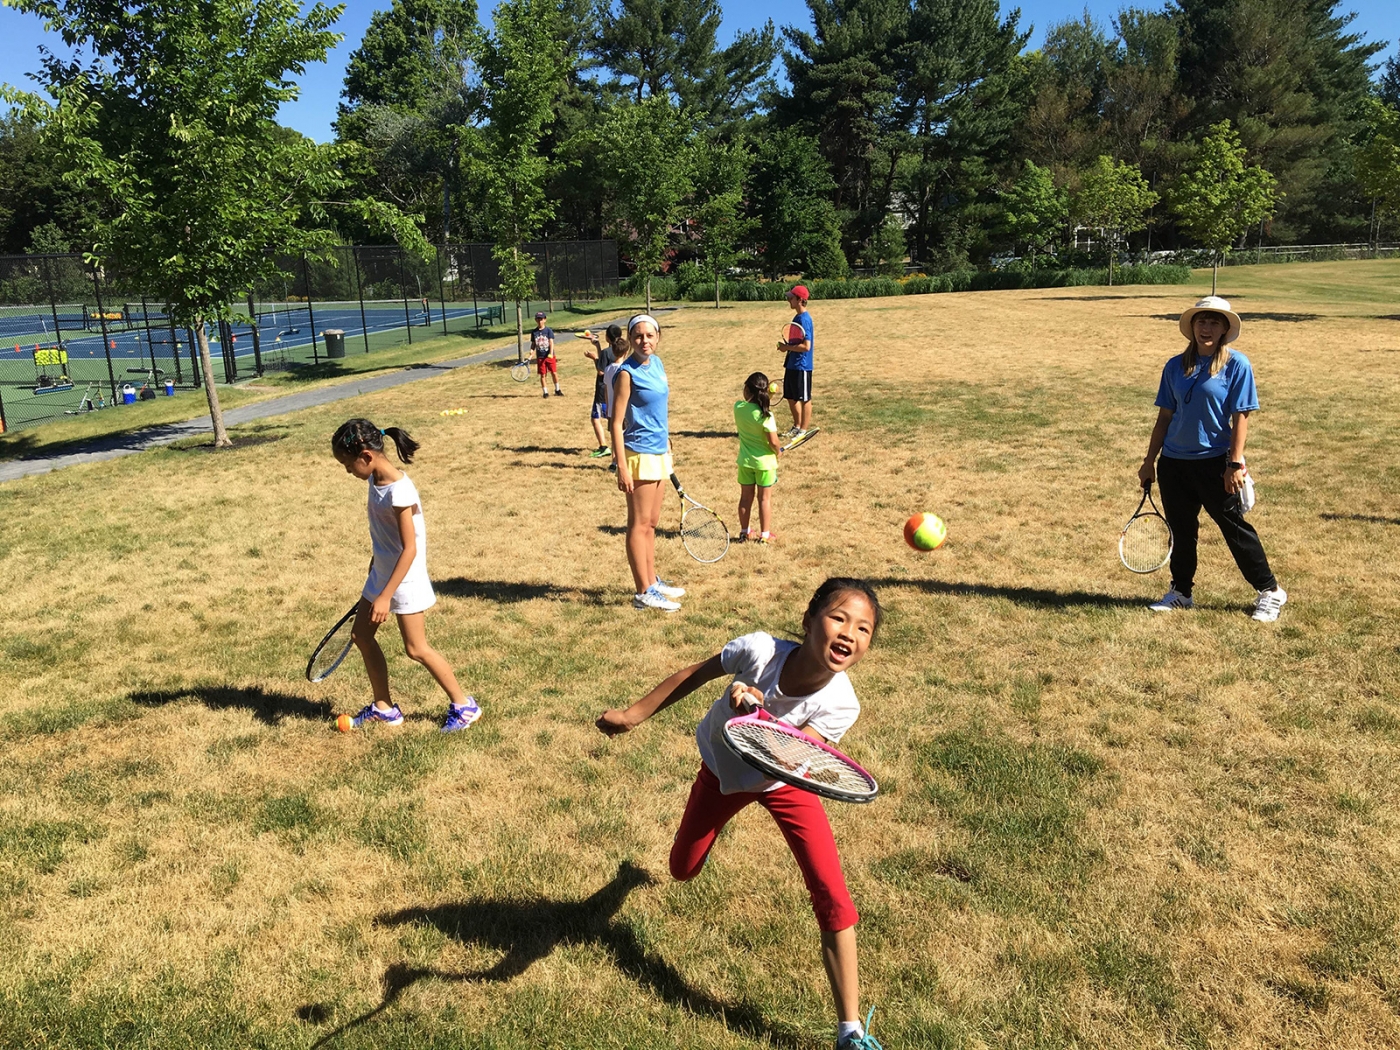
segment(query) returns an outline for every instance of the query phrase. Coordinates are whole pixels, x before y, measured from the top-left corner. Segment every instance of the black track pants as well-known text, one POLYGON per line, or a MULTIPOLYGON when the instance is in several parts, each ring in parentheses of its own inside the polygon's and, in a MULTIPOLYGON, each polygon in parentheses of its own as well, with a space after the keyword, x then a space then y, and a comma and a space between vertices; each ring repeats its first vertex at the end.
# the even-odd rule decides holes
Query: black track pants
POLYGON ((1173 588, 1182 594, 1191 595, 1197 566, 1198 513, 1203 509, 1217 524, 1243 576, 1257 590, 1274 589, 1277 585, 1257 532, 1237 510, 1227 510, 1223 477, 1227 456, 1206 459, 1188 460, 1161 457, 1156 465, 1164 515, 1173 533, 1173 550, 1170 561, 1173 588))

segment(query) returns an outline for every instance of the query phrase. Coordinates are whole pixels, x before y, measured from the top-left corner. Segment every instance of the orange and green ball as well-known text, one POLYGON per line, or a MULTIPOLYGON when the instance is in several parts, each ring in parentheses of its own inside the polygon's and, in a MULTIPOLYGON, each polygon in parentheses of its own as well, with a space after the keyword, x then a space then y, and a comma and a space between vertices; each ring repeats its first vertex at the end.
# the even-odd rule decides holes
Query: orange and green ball
POLYGON ((351 715, 347 714, 340 714, 336 721, 336 728, 343 733, 351 731, 354 727, 353 719, 351 715))
POLYGON ((911 548, 921 551, 930 551, 939 547, 946 540, 946 526, 936 515, 920 513, 911 517, 904 526, 904 539, 911 548))

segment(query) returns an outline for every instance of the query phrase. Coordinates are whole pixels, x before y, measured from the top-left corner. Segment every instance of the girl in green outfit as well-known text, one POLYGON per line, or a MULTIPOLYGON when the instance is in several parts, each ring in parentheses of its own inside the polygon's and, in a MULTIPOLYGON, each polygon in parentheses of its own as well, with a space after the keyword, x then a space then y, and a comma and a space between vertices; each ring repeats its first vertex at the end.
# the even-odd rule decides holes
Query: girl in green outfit
POLYGON ((738 538, 740 542, 753 538, 756 542, 767 543, 773 539, 771 490, 777 479, 777 464, 782 448, 778 435, 776 421, 771 413, 768 376, 756 371, 744 382, 743 399, 734 404, 734 415, 739 439, 738 466, 738 480, 741 490, 738 512, 740 527, 738 538), (748 527, 756 490, 758 497, 760 530, 748 527))

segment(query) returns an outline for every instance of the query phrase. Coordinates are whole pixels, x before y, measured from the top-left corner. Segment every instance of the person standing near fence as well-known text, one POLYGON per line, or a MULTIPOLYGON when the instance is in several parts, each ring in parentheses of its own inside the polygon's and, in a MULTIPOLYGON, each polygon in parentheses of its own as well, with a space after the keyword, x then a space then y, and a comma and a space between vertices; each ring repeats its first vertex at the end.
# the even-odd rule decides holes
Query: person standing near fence
POLYGON ((546 325, 547 315, 543 312, 537 312, 535 316, 536 328, 530 332, 531 346, 536 356, 537 370, 540 380, 543 397, 547 399, 549 394, 546 384, 546 374, 553 378, 555 396, 562 396, 562 391, 559 385, 557 370, 557 359, 554 346, 555 336, 554 330, 546 325))

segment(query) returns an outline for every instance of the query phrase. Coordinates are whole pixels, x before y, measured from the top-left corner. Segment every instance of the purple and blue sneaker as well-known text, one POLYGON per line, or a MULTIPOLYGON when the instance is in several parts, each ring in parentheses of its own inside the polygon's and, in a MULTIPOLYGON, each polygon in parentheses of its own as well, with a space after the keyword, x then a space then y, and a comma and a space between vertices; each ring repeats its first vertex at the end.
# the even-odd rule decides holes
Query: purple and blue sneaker
POLYGON ((367 723, 379 722, 391 726, 400 726, 405 719, 397 703, 387 710, 378 710, 372 702, 362 709, 353 719, 353 725, 357 728, 363 727, 367 723))
POLYGON ((473 724, 481 715, 481 710, 473 696, 467 696, 463 705, 459 706, 450 702, 447 715, 439 732, 448 733, 467 728, 473 724))

